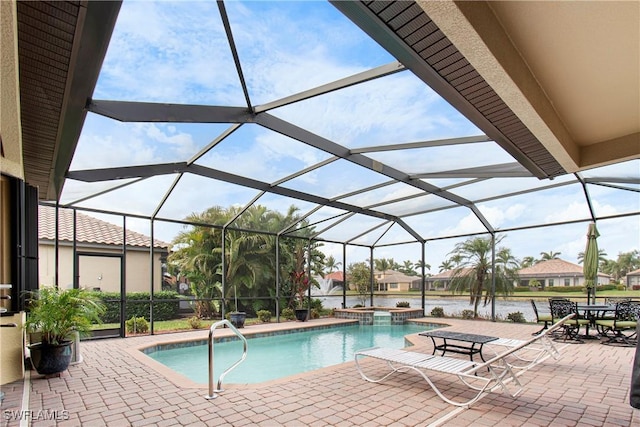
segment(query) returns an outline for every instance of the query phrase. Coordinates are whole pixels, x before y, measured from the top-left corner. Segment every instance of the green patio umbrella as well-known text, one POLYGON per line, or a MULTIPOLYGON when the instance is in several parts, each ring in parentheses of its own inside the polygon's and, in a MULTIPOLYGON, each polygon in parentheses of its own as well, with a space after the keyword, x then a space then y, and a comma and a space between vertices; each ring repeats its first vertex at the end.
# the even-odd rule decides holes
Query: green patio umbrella
POLYGON ((597 238, 599 235, 595 223, 591 223, 588 228, 587 237, 587 243, 584 255, 583 268, 583 272, 585 279, 585 285, 588 290, 588 303, 592 303, 591 297, 593 294, 593 303, 595 303, 595 291, 597 284, 597 278, 599 255, 599 251, 597 242, 597 238))

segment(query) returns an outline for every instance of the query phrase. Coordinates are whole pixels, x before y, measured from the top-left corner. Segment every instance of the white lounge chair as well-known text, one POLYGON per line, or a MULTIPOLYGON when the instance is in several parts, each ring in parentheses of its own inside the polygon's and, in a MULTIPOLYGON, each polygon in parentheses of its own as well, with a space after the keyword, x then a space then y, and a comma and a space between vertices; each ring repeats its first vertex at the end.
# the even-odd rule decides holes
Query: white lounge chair
POLYGON ((515 345, 504 345, 508 349, 483 363, 479 363, 452 357, 427 354, 403 350, 376 347, 357 351, 354 356, 358 371, 365 380, 376 383, 384 380, 396 372, 405 372, 413 370, 419 373, 427 382, 440 398, 452 405, 468 407, 480 399, 485 391, 490 391, 499 386, 505 392, 515 397, 522 391, 522 387, 507 358, 538 342, 562 326, 573 314, 562 319, 545 331, 528 340, 524 340, 515 345), (470 399, 462 401, 456 401, 445 396, 429 376, 429 372, 453 375, 475 393, 470 399), (365 374, 360 359, 368 357, 387 362, 387 366, 392 370, 378 378, 373 378, 365 374), (511 393, 507 387, 507 382, 514 382, 515 390, 511 393))

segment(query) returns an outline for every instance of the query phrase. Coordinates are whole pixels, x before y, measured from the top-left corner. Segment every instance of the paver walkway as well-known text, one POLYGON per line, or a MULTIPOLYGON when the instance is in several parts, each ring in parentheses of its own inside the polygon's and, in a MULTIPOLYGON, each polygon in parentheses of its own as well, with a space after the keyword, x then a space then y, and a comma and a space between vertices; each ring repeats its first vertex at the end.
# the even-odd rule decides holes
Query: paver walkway
MULTIPOLYGON (((229 385, 217 399, 205 400, 206 386, 197 386, 163 370, 140 354, 136 348, 154 343, 207 337, 207 331, 107 340, 85 341, 81 344, 83 360, 57 378, 46 379, 33 372, 28 383, 28 413, 34 426, 175 426, 426 426, 433 425, 462 426, 640 426, 640 412, 627 404, 634 349, 605 346, 594 340, 581 344, 570 344, 565 347, 559 360, 549 359, 520 377, 525 390, 515 398, 498 392, 490 393, 469 409, 455 408, 439 399, 418 374, 397 374, 381 384, 372 384, 362 380, 351 362, 259 385, 229 385), (58 421, 42 419, 54 416, 58 421)), ((450 330, 526 339, 539 327, 531 325, 429 318, 424 321, 447 323, 450 330)), ((23 414, 22 381, 1 387, 7 394, 2 406, 3 425, 16 426, 21 424, 12 414, 23 414)), ((322 319, 306 322, 247 326, 242 332, 247 333, 305 325, 310 326, 341 322, 335 319, 322 319)), ((417 350, 431 352, 431 340, 414 336, 417 350)))

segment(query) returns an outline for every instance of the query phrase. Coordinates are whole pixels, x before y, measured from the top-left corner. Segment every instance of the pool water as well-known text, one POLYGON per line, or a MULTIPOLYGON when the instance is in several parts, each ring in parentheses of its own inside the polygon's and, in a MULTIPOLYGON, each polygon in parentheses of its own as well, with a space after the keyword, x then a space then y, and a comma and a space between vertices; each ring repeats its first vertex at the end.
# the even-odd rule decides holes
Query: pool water
MULTIPOLYGON (((248 343, 247 358, 237 367, 225 376, 224 383, 230 384, 258 383, 334 365, 353 360, 353 355, 356 350, 377 346, 401 349, 406 346, 404 336, 431 329, 430 325, 405 324, 403 325, 382 325, 368 326, 352 325, 256 338, 247 338, 248 343)), ((144 352, 150 357, 197 383, 208 384, 208 346, 206 340, 203 344, 177 347, 173 344, 167 348, 144 352)), ((214 377, 216 382, 222 372, 241 357, 244 348, 240 340, 214 343, 214 377)))

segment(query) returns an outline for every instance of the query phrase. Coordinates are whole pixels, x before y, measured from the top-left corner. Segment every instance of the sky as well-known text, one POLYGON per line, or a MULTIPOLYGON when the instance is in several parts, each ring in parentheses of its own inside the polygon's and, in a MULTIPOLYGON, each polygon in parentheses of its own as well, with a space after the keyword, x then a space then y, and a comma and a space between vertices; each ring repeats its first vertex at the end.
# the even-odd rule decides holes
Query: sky
MULTIPOLYGON (((216 2, 124 1, 94 94, 93 99, 247 107, 216 2)), ((229 1, 225 4, 252 106, 260 105, 396 61, 327 1, 229 1)), ((407 70, 269 111, 273 115, 349 149, 478 135, 483 133, 407 70)), ((89 112, 70 170, 77 170, 186 161, 230 128, 228 124, 123 123, 89 112)), ((179 220, 213 206, 243 206, 256 196, 257 191, 188 174, 180 179, 164 204, 159 204, 175 183, 176 175, 158 176, 137 182, 133 180, 90 184, 67 180, 61 202, 83 207, 140 215, 179 220), (84 200, 88 196, 126 182, 131 185, 84 200)), ((450 191, 476 203, 480 212, 497 230, 565 221, 581 221, 589 218, 589 210, 581 184, 568 183, 576 177, 569 175, 550 182, 531 178, 494 179, 454 188, 450 191), (540 192, 516 194, 524 190, 554 185, 540 192), (504 192, 517 193, 507 199, 491 199, 504 192)), ((245 124, 197 160, 196 164, 270 183, 328 159, 332 155, 254 124, 245 124)), ((410 197, 418 192, 412 185, 396 184, 340 200, 367 208, 385 201, 399 200, 377 208, 384 213, 402 216, 406 224, 430 240, 486 231, 474 212, 436 196, 410 197), (428 209, 428 214, 403 216, 428 209)), ((366 153, 368 157, 409 174, 430 173, 515 161, 493 141, 405 150, 366 153)), ((384 245, 376 249, 373 257, 417 261, 421 258, 421 245, 383 246, 412 239, 407 232, 397 225, 389 229, 374 218, 358 216, 336 224, 322 235, 331 240, 353 239, 354 243, 384 245), (378 231, 357 237, 378 225, 378 231)), ((518 257, 539 256, 541 252, 560 252, 562 258, 575 263, 586 242, 587 222, 507 233, 502 242, 518 257)), ((389 181, 385 176, 358 168, 346 160, 338 160, 283 183, 284 187, 330 198, 389 181)), ((601 245, 610 258, 640 247, 640 218, 635 216, 598 221, 601 245)), ((639 184, 622 184, 633 191, 591 185, 587 186, 596 215, 613 217, 640 211, 639 184)), ((462 238, 429 241, 425 249, 432 274, 462 238)), ((584 172, 585 177, 640 177, 640 160, 584 172)), ((311 211, 315 204, 267 194, 256 202, 283 213, 293 204, 304 214, 311 211)), ((170 242, 183 226, 155 221, 153 237, 170 242)), ((308 218, 321 231, 339 211, 325 207, 308 218)), ((347 263, 364 260, 371 255, 368 248, 350 247, 347 263)), ((126 226, 149 236, 149 220, 129 219, 126 226)), ((456 186, 463 179, 432 179, 427 182, 438 187, 456 186)), ((342 245, 325 244, 325 253, 342 260, 342 245)), ((121 217, 100 215, 104 219, 121 225, 121 217)))

